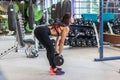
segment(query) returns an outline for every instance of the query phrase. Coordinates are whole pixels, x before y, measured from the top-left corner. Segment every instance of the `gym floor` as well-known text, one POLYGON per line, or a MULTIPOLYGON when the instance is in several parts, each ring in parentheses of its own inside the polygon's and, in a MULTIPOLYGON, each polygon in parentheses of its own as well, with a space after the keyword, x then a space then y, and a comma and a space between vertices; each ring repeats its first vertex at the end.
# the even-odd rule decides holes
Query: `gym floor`
MULTIPOLYGON (((51 76, 49 73, 49 67, 48 62, 46 56, 46 51, 44 50, 40 50, 39 55, 39 57, 35 58, 26 58, 26 56, 23 50, 19 50, 19 53, 11 52, 5 56, 0 59, 0 68, 2 71, 7 80, 120 80, 120 75, 119 71, 120 67, 120 61, 118 60, 107 61, 101 62, 95 62, 94 59, 99 57, 98 49, 96 47, 94 48, 71 48, 65 47, 63 51, 63 55, 65 60, 65 62, 63 66, 61 66, 66 73, 64 74, 66 75, 56 76, 51 76)), ((0 36, 0 52, 2 52, 8 48, 9 48, 14 45, 15 40, 14 37, 6 37, 4 38, 0 36)), ((105 46, 104 50, 105 56, 119 56, 120 54, 120 49, 111 47, 109 46, 105 46)))

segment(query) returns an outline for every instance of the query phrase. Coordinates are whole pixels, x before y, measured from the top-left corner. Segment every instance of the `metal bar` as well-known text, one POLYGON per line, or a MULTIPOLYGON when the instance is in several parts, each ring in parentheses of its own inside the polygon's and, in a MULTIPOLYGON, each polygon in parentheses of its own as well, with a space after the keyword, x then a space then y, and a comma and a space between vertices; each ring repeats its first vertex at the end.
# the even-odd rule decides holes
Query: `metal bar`
POLYGON ((71 14, 74 18, 74 0, 72 0, 71 5, 71 14))
POLYGON ((114 34, 112 28, 111 24, 108 22, 107 23, 107 24, 111 34, 114 34))
POLYGON ((97 30, 95 23, 93 23, 93 27, 95 32, 97 43, 98 48, 100 48, 99 37, 97 30))
POLYGON ((105 1, 101 0, 100 1, 100 51, 99 49, 100 53, 100 58, 103 58, 104 54, 103 53, 103 26, 104 28, 103 21, 103 11, 104 13, 103 8, 103 4, 104 6, 103 2, 105 1))
POLYGON ((45 4, 46 12, 46 24, 48 24, 48 16, 49 18, 48 11, 48 0, 45 0, 45 4))
POLYGON ((120 58, 120 56, 115 56, 117 57, 107 57, 95 59, 95 61, 102 61, 115 60, 119 60, 120 58))

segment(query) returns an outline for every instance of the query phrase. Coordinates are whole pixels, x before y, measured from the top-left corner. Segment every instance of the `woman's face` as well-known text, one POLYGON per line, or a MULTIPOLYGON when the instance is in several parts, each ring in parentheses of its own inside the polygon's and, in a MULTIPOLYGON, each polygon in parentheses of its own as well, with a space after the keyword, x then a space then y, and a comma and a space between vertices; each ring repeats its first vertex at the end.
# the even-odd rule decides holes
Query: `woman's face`
POLYGON ((69 18, 69 22, 70 24, 74 23, 74 18, 71 16, 70 20, 69 18))

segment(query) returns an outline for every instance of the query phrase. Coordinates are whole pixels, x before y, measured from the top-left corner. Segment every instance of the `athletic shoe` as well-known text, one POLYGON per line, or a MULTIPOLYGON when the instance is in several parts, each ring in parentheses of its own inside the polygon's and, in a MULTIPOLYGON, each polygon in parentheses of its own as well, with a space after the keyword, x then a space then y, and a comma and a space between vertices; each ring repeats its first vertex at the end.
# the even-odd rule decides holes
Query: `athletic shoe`
POLYGON ((65 73, 66 72, 56 69, 58 70, 54 71, 56 74, 57 75, 64 75, 65 73))
POLYGON ((54 75, 52 76, 56 75, 56 74, 53 69, 50 69, 49 71, 51 75, 54 75))
POLYGON ((66 73, 63 71, 61 71, 61 68, 57 68, 57 70, 55 72, 54 69, 50 67, 50 73, 52 76, 57 75, 62 75, 66 73))

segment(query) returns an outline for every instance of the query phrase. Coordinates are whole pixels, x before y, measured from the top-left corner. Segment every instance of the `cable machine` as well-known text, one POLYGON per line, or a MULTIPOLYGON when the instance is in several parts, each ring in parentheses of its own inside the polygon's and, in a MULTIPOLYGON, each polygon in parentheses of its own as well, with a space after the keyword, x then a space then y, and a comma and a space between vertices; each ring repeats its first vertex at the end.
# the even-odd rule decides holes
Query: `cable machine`
POLYGON ((104 6, 104 0, 100 0, 100 43, 99 54, 99 58, 96 58, 95 61, 103 61, 112 60, 116 60, 120 59, 120 56, 108 57, 104 57, 104 53, 103 44, 103 29, 104 27, 103 22, 103 18, 104 8, 103 4, 104 6))

